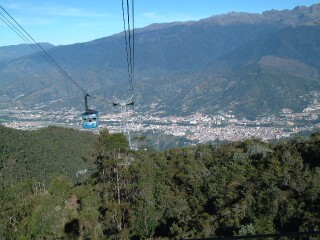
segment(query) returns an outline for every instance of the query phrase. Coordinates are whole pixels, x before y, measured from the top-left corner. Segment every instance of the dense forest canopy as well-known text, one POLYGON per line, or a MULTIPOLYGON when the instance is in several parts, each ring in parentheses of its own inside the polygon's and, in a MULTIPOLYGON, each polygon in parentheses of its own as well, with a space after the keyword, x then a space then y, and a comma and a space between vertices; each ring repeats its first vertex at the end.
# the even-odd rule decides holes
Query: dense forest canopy
POLYGON ((96 136, 90 132, 83 132, 68 128, 50 126, 36 131, 22 131, 8 128, 0 125, 0 171, 3 178, 2 184, 13 183, 19 181, 30 180, 48 184, 51 179, 59 174, 67 175, 75 182, 77 171, 90 167, 89 164, 84 161, 82 157, 89 153, 93 147, 96 140, 96 136))
POLYGON ((126 138, 121 134, 111 134, 106 130, 101 131, 99 135, 54 127, 31 132, 26 132, 0 127, 1 134, 0 149, 0 239, 181 239, 299 231, 309 231, 320 230, 320 133, 315 133, 308 137, 298 137, 277 142, 266 142, 256 139, 216 145, 211 144, 172 149, 164 151, 144 150, 133 151, 129 149, 126 138), (81 172, 75 180, 75 174, 80 169, 88 169, 81 172))

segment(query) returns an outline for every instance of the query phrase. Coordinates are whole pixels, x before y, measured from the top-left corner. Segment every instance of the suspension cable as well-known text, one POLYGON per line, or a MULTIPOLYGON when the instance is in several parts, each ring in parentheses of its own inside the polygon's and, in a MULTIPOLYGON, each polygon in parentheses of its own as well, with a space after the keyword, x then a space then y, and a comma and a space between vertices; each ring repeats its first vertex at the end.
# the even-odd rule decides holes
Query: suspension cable
POLYGON ((130 74, 131 76, 129 84, 130 86, 130 90, 131 92, 132 83, 133 73, 133 69, 132 56, 133 58, 131 39, 131 34, 130 17, 130 11, 129 0, 127 0, 127 19, 128 25, 129 41, 129 50, 130 60, 129 58, 130 66, 130 74))
MULTIPOLYGON (((127 34, 126 22, 125 17, 124 4, 123 0, 122 1, 122 12, 123 20, 123 24, 125 39, 126 58, 127 62, 127 69, 129 81, 129 85, 130 84, 131 74, 130 70, 129 57, 128 45, 127 34)), ((129 33, 130 35, 130 32, 129 33)))
POLYGON ((31 47, 36 51, 37 51, 37 49, 31 41, 24 37, 24 36, 22 32, 7 19, 7 17, 0 12, 0 18, 2 21, 4 23, 12 30, 23 39, 26 43, 30 44, 31 47))
MULTIPOLYGON (((10 15, 0 4, 0 7, 3 11, 9 18, 0 12, 0 19, 24 41, 31 47, 46 61, 54 68, 64 77, 73 83, 77 87, 81 90, 84 95, 89 94, 90 97, 102 102, 111 103, 111 101, 94 96, 90 94, 73 78, 60 66, 38 42, 36 42, 34 38, 16 21, 12 15, 10 15)), ((128 33, 127 33, 125 20, 123 0, 122 1, 122 9, 123 15, 124 27, 126 46, 127 59, 129 82, 130 86, 130 90, 133 91, 133 75, 134 47, 135 46, 131 47, 131 34, 129 29, 128 33), (128 42, 128 35, 129 37, 129 45, 128 42)), ((128 28, 130 29, 130 25, 129 4, 128 0, 127 1, 127 6, 128 28)), ((132 14, 134 11, 132 8, 132 14)), ((132 0, 132 5, 134 1, 132 0)))
POLYGON ((133 89, 134 71, 134 0, 131 1, 131 13, 132 15, 130 19, 130 7, 129 0, 126 1, 126 13, 125 10, 124 5, 124 1, 122 0, 122 13, 124 30, 126 49, 126 56, 128 72, 129 84, 130 92, 133 93, 134 87, 133 89), (132 22, 132 29, 131 31, 131 26, 130 22, 132 22))
POLYGON ((132 40, 133 44, 132 49, 133 56, 132 57, 132 65, 133 69, 132 74, 132 79, 130 89, 132 93, 134 91, 133 87, 134 85, 133 80, 134 82, 134 77, 135 61, 135 28, 134 21, 135 23, 134 12, 134 0, 132 0, 132 26, 133 24, 132 29, 132 40))
POLYGON ((46 60, 47 60, 50 65, 55 68, 59 71, 56 66, 52 64, 51 60, 41 51, 39 49, 36 44, 35 44, 29 39, 28 38, 22 31, 18 28, 4 15, 0 12, 0 19, 10 28, 22 39, 31 47, 42 57, 46 60))
POLYGON ((66 78, 69 80, 85 94, 88 92, 83 89, 65 70, 44 50, 40 44, 36 42, 34 38, 13 18, 0 4, 0 7, 10 18, 14 23, 13 23, 7 18, 2 14, 0 15, 7 21, 5 21, 1 18, 2 21, 7 25, 15 32, 28 44, 35 50, 36 50, 39 55, 66 78), (18 28, 13 24, 15 23, 19 28, 18 28))

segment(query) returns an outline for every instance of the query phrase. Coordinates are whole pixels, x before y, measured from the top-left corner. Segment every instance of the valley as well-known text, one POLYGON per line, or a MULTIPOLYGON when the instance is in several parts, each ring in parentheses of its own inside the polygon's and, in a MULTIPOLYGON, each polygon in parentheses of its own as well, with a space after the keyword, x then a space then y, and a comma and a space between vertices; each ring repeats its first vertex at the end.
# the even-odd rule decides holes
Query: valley
MULTIPOLYGON (((309 94, 312 95, 312 100, 307 107, 300 112, 295 112, 289 108, 285 108, 277 114, 271 115, 261 115, 254 118, 236 117, 231 111, 225 112, 221 110, 216 113, 211 115, 200 113, 196 113, 184 116, 178 116, 174 115, 164 116, 162 112, 152 111, 146 112, 134 111, 130 110, 127 114, 128 124, 129 131, 136 135, 142 135, 149 132, 182 138, 188 141, 186 144, 192 144, 205 143, 219 141, 239 141, 252 138, 258 138, 264 140, 272 140, 284 138, 303 132, 310 132, 320 128, 320 93, 315 91, 309 94)), ((70 128, 81 129, 81 112, 75 108, 62 108, 58 110, 42 110, 49 108, 45 103, 31 108, 21 107, 16 107, 0 110, 0 122, 7 127, 25 130, 33 130, 51 125, 67 127, 70 128)), ((104 128, 108 129, 111 133, 116 133, 120 131, 120 124, 122 117, 121 113, 115 110, 111 112, 100 112, 100 127, 93 131, 97 133, 104 128)))

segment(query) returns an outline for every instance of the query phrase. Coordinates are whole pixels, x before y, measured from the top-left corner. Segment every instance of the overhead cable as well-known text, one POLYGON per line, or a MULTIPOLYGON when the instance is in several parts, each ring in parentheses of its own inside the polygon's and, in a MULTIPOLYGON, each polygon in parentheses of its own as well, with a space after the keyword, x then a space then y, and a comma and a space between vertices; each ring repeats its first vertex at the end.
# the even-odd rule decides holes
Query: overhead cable
POLYGON ((124 6, 124 1, 122 0, 122 10, 123 24, 125 40, 126 51, 127 69, 128 67, 127 73, 128 71, 129 85, 130 91, 133 92, 133 88, 134 84, 133 85, 134 77, 134 26, 134 0, 131 1, 131 11, 132 15, 130 18, 130 7, 129 0, 126 1, 126 9, 124 6), (133 28, 131 29, 131 24, 133 28))
POLYGON ((1 12, 1 16, 5 19, 5 21, 1 18, 2 21, 11 28, 14 32, 18 34, 20 38, 21 38, 35 50, 36 50, 39 55, 66 78, 69 80, 83 92, 83 94, 87 94, 87 92, 59 65, 43 48, 40 44, 36 42, 32 36, 4 9, 0 4, 0 8, 6 13, 6 15, 10 17, 10 19, 6 18, 1 12), (11 19, 12 21, 9 20, 11 19))
POLYGON ((133 88, 134 73, 135 65, 135 28, 134 21, 135 23, 134 12, 134 0, 132 0, 132 40, 133 44, 132 49, 133 56, 132 57, 132 66, 133 70, 132 75, 131 88, 132 93, 134 89, 133 88))

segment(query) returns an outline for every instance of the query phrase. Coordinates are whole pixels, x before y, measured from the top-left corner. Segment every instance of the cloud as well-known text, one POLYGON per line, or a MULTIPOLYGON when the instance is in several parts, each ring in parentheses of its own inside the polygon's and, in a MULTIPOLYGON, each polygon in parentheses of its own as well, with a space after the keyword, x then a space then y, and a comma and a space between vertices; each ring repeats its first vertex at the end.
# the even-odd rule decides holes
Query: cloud
POLYGON ((5 7, 9 9, 20 10, 26 12, 32 12, 41 15, 65 16, 74 17, 106 17, 111 16, 107 14, 95 11, 86 9, 78 8, 68 7, 64 5, 51 3, 45 3, 35 4, 24 2, 18 2, 14 3, 6 4, 5 7))
POLYGON ((90 27, 94 25, 96 24, 88 23, 80 23, 76 26, 81 27, 90 27))
POLYGON ((39 9, 41 11, 46 11, 47 14, 52 15, 68 16, 75 17, 106 17, 109 15, 101 13, 93 11, 90 11, 78 8, 72 8, 61 6, 55 6, 47 8, 44 6, 39 9))
POLYGON ((18 18, 17 21, 21 23, 23 23, 23 25, 44 25, 55 24, 56 22, 56 20, 48 18, 25 18, 27 19, 18 18))
POLYGON ((20 3, 19 3, 15 2, 17 3, 12 3, 4 4, 4 7, 10 9, 22 9, 26 7, 26 4, 20 3))
POLYGON ((158 17, 156 13, 154 12, 146 12, 141 14, 143 15, 141 16, 148 18, 157 18, 158 17))

